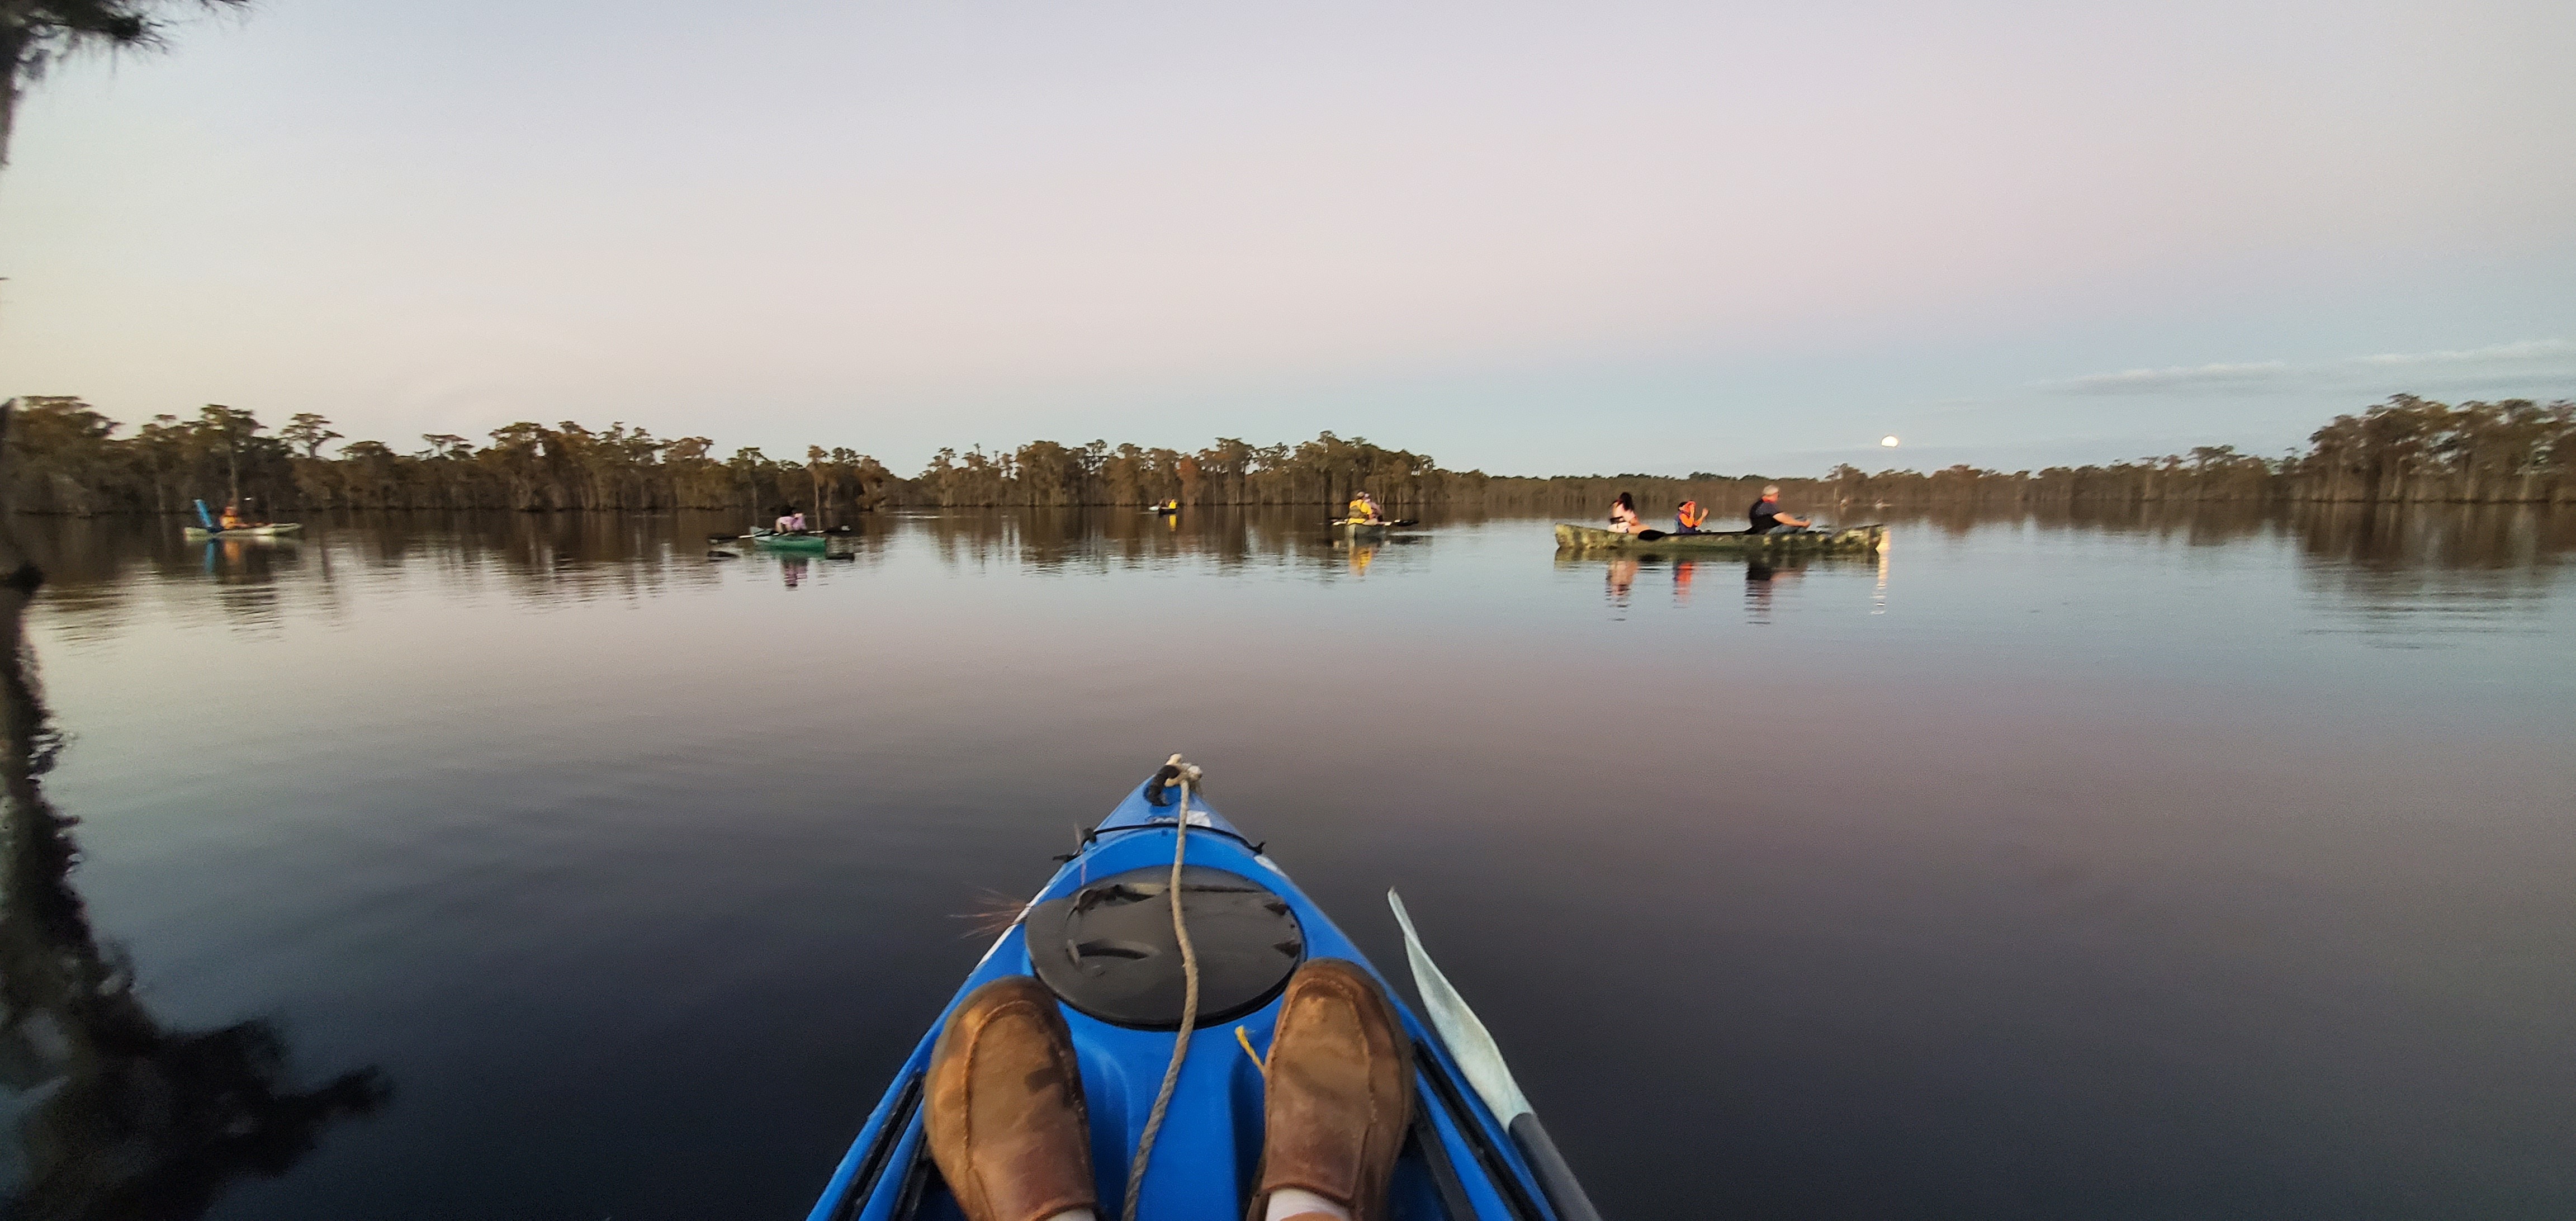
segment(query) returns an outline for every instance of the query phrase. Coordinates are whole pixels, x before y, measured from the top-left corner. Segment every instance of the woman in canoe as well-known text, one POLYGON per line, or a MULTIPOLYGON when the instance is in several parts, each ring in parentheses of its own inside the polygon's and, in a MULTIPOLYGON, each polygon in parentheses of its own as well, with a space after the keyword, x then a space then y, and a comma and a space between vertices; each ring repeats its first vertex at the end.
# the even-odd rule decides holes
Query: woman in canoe
POLYGON ((1614 533, 1629 534, 1640 532, 1645 528, 1635 508, 1631 495, 1625 491, 1617 495, 1609 514, 1609 530, 1614 533))
POLYGON ((1702 533, 1702 528, 1707 520, 1707 512, 1693 500, 1686 500, 1676 509, 1677 533, 1684 534, 1702 533))

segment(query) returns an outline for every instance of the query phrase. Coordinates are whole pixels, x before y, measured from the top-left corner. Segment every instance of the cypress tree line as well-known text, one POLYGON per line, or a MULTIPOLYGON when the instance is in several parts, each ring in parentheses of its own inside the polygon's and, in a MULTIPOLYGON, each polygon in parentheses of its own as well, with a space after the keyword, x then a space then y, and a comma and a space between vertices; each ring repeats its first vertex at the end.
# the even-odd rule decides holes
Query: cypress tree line
MULTIPOLYGON (((1186 505, 1336 504, 1362 489, 1391 507, 1531 511, 1589 510, 1626 490, 1653 508, 1696 498, 1728 510, 1766 477, 1715 474, 1521 477, 1442 469, 1431 456, 1324 433, 1306 443, 1257 445, 1226 437, 1198 450, 1035 440, 1008 452, 942 450, 909 479, 855 449, 809 446, 801 459, 775 459, 752 447, 719 458, 709 437, 658 438, 642 427, 516 422, 491 431, 481 445, 454 434, 426 434, 411 453, 374 440, 345 441, 324 416, 305 412, 272 429, 245 410, 209 404, 191 419, 160 415, 130 433, 75 397, 28 396, 18 402, 10 492, 19 511, 75 514, 192 512, 192 502, 246 500, 255 514, 311 509, 750 510, 795 503, 827 521, 887 506, 1133 506, 1175 499, 1186 505)), ((1821 479, 1779 480, 1797 496, 1844 506, 2161 500, 2433 502, 2552 502, 2576 499, 2576 403, 2511 400, 2451 405, 2403 394, 2317 429, 2306 452, 2268 460, 2224 445, 2106 465, 2005 472, 1960 465, 1929 473, 1841 466, 1821 479)))

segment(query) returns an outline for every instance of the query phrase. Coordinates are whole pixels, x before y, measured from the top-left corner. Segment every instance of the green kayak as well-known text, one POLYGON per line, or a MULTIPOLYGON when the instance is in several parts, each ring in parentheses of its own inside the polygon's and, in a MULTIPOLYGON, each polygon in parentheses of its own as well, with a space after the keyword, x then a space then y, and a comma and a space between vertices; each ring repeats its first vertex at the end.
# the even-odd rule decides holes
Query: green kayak
POLYGON ((1870 525, 1823 531, 1756 535, 1738 532, 1672 533, 1657 531, 1625 534, 1594 527, 1558 523, 1555 531, 1559 552, 1597 553, 1604 552, 1656 553, 1697 552, 1749 556, 1876 553, 1885 549, 1887 536, 1884 525, 1870 525))
POLYGON ((743 538, 755 546, 772 550, 821 553, 828 549, 829 537, 821 533, 803 532, 792 533, 758 532, 743 538))

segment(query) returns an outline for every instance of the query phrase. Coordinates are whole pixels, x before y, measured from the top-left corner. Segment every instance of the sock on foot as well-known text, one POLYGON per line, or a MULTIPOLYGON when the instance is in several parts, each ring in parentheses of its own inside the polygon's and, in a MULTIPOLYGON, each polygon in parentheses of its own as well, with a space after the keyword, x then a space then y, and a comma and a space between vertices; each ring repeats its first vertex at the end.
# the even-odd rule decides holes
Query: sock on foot
POLYGON ((1347 1209, 1317 1194, 1296 1188, 1282 1188, 1272 1192, 1267 1204, 1264 1221, 1352 1221, 1352 1215, 1347 1209))

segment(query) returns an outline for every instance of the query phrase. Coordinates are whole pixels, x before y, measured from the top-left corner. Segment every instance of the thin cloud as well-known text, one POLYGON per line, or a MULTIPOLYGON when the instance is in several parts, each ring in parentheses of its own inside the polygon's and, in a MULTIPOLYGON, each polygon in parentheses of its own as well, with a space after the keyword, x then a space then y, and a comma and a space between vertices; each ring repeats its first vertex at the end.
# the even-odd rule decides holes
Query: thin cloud
POLYGON ((2391 389, 2478 388, 2512 386, 2536 390, 2535 379, 2576 383, 2576 344, 2553 338, 2420 353, 2385 353, 2324 362, 2263 361, 2120 371, 2037 383, 2039 389, 2060 394, 2103 395, 2199 393, 2275 393, 2382 386, 2391 376, 2403 374, 2406 384, 2391 389))
POLYGON ((2042 385, 2068 393, 2093 394, 2165 393, 2180 390, 2250 388, 2295 372, 2295 367, 2283 361, 2228 363, 2158 369, 2141 368, 2112 373, 2085 376, 2042 385))
POLYGON ((2558 338, 2486 346, 2481 348, 2406 354, 2382 354, 2359 358, 2355 363, 2376 366, 2399 366, 2491 361, 2539 360, 2576 354, 2576 346, 2558 338))

